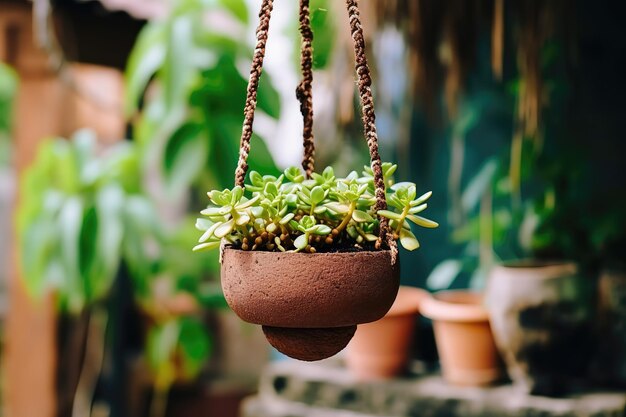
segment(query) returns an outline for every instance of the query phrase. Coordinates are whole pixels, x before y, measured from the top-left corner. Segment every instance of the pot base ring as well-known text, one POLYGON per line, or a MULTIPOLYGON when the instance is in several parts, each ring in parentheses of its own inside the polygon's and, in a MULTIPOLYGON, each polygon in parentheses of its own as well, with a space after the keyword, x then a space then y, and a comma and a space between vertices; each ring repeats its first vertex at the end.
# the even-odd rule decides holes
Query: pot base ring
POLYGON ((269 343, 280 352, 292 358, 304 361, 315 361, 328 358, 343 350, 352 338, 357 328, 356 325, 333 328, 293 328, 262 326, 263 331, 269 343))

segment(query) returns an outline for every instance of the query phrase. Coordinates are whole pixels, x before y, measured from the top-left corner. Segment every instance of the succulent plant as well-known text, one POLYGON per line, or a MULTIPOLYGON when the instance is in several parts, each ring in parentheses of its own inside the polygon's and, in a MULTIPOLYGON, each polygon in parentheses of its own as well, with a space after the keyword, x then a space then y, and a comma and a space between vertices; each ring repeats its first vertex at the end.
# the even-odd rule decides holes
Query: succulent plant
POLYGON ((438 223, 417 215, 426 209, 431 192, 418 196, 416 184, 407 182, 393 183, 392 176, 398 166, 390 163, 382 163, 388 210, 375 211, 376 199, 371 168, 366 167, 360 177, 354 170, 344 178, 337 178, 330 166, 320 174, 314 172, 308 180, 298 167, 289 167, 278 177, 250 172, 249 179, 250 184, 221 191, 214 190, 207 193, 212 204, 200 213, 205 217, 197 219, 196 226, 203 233, 193 251, 209 250, 219 248, 222 242, 244 250, 315 252, 324 252, 373 249, 379 233, 379 216, 388 217, 393 236, 406 250, 416 250, 420 244, 411 229, 412 225, 430 228, 438 227, 438 223))

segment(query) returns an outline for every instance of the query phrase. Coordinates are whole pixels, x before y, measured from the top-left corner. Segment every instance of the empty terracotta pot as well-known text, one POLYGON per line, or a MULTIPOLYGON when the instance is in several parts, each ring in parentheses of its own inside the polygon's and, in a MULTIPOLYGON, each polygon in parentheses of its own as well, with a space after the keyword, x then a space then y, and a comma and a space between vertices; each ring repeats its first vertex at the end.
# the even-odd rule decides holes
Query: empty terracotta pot
POLYGON ((375 322, 359 325, 356 332, 347 349, 346 363, 351 372, 360 379, 367 380, 390 378, 404 372, 408 363, 411 343, 413 339, 416 320, 421 300, 429 294, 421 289, 405 286, 401 286, 395 301, 391 308, 383 318, 375 322))
POLYGON ((344 348, 353 336, 357 324, 375 321, 384 316, 392 305, 399 288, 399 263, 391 265, 391 251, 374 251, 307 254, 290 252, 243 251, 227 247, 223 254, 221 272, 222 289, 229 306, 244 321, 261 325, 269 342, 281 352, 296 359, 311 361, 323 359, 332 356, 344 348))
POLYGON ((545 262, 534 260, 526 260, 495 266, 490 274, 486 292, 486 303, 496 341, 507 367, 508 373, 516 386, 527 393, 541 395, 560 395, 586 382, 591 353, 596 342, 592 332, 594 300, 593 281, 579 273, 576 264, 569 262, 545 262))
POLYGON ((490 384, 498 380, 502 375, 500 361, 491 330, 487 311, 483 305, 483 294, 468 291, 459 290, 455 291, 442 291, 424 299, 421 305, 421 314, 433 320, 434 331, 444 379, 451 384, 469 386, 481 386, 490 384))

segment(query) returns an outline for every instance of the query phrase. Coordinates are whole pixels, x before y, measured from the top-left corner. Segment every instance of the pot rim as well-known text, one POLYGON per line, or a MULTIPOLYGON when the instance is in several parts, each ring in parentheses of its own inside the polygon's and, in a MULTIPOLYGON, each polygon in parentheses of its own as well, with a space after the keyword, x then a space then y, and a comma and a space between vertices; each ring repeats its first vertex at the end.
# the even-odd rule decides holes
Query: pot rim
POLYGON ((488 312, 483 303, 483 293, 470 290, 443 290, 432 294, 424 298, 421 305, 421 313, 426 317, 435 321, 454 322, 480 322, 489 320, 488 312), (473 298, 472 302, 458 301, 449 301, 443 298, 453 298, 458 296, 465 298, 473 298))
POLYGON ((331 252, 320 252, 310 253, 290 251, 280 252, 282 251, 264 251, 252 250, 244 251, 241 249, 229 245, 224 247, 223 251, 235 251, 252 254, 258 254, 261 256, 289 256, 293 257, 324 256, 356 256, 358 255, 391 252, 391 249, 369 250, 341 251, 331 252))
POLYGON ((532 273, 525 276, 540 279, 547 279, 568 274, 577 274, 579 270, 576 262, 567 260, 539 260, 530 258, 516 260, 503 262, 493 267, 493 271, 500 271, 514 274, 519 273, 530 272, 532 273), (541 271, 541 274, 537 274, 536 271, 541 271))
POLYGON ((395 317, 406 315, 415 315, 419 314, 423 300, 431 295, 426 290, 415 287, 401 285, 393 305, 384 317, 384 318, 395 317))

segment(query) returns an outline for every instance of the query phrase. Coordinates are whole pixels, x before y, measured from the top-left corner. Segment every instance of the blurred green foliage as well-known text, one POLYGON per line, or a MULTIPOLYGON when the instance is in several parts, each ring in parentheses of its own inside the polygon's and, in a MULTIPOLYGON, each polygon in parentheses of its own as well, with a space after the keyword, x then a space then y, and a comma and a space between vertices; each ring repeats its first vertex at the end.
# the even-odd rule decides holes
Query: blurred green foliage
MULTIPOLYGON (((246 40, 247 9, 243 0, 182 0, 177 2, 172 13, 164 20, 149 22, 142 31, 130 56, 126 72, 127 89, 125 103, 126 112, 134 121, 134 137, 145 150, 147 161, 156 160, 162 173, 167 193, 173 198, 177 198, 191 187, 201 185, 197 189, 222 188, 232 185, 238 154, 247 83, 247 77, 238 70, 245 62, 246 68, 252 57, 252 47, 246 40), (221 21, 220 27, 213 25, 210 16, 221 21)), ((266 74, 261 79, 258 94, 258 109, 274 119, 280 115, 280 98, 266 74)), ((249 161, 251 168, 270 173, 277 173, 276 168, 264 142, 255 137, 249 161)))
MULTIPOLYGON (((248 42, 249 25, 256 24, 249 17, 245 0, 179 0, 173 3, 173 11, 163 20, 148 22, 141 32, 129 58, 125 75, 126 81, 125 112, 133 124, 133 137, 140 149, 142 167, 149 181, 158 183, 166 204, 188 199, 187 213, 202 209, 204 189, 232 187, 238 155, 247 85, 247 74, 240 71, 251 63, 253 45, 248 42)), ((205 328, 193 318, 186 316, 169 316, 158 320, 151 329, 147 342, 148 362, 157 376, 155 388, 165 391, 177 377, 194 377, 211 352, 211 339, 205 328)), ((205 279, 218 275, 217 256, 199 256, 190 250, 197 242, 194 215, 181 219, 168 231, 155 269, 159 275, 171 280, 173 291, 191 293, 199 305, 208 308, 224 307, 225 302, 220 290, 205 279)), ((258 110, 273 118, 278 118, 281 110, 280 96, 265 73, 260 82, 257 99, 258 110)), ((250 168, 269 173, 278 173, 264 140, 254 134, 249 161, 250 168)), ((143 295, 141 303, 153 303, 152 294, 148 290, 143 295)))
POLYGON ((4 63, 0 62, 0 166, 6 165, 10 162, 11 154, 10 134, 13 114, 13 105, 15 97, 17 91, 18 81, 17 75, 14 70, 4 63))
POLYGON ((26 285, 30 293, 39 296, 50 290, 54 292, 61 312, 78 313, 88 305, 106 298, 123 260, 137 282, 145 281, 153 273, 150 259, 156 255, 149 250, 160 237, 159 222, 151 201, 143 194, 139 170, 139 156, 133 143, 120 143, 102 153, 92 131, 79 131, 71 140, 53 139, 45 141, 39 149, 35 162, 24 173, 21 186, 21 197, 18 209, 18 232, 20 244, 21 265, 26 285))
MULTIPOLYGON (((313 34, 313 70, 322 70, 328 67, 333 54, 337 33, 337 21, 334 15, 329 10, 330 7, 329 0, 311 0, 309 5, 310 15, 310 23, 313 34)), ((295 18, 289 32, 293 32, 293 37, 298 40, 294 45, 293 55, 296 67, 300 68, 301 45, 299 31, 299 20, 295 18)))
POLYGON ((172 319, 152 326, 148 333, 147 348, 147 357, 149 365, 155 372, 155 386, 157 390, 165 391, 177 380, 184 380, 195 377, 201 370, 207 358, 213 351, 213 341, 202 323, 193 317, 182 317, 172 319))

